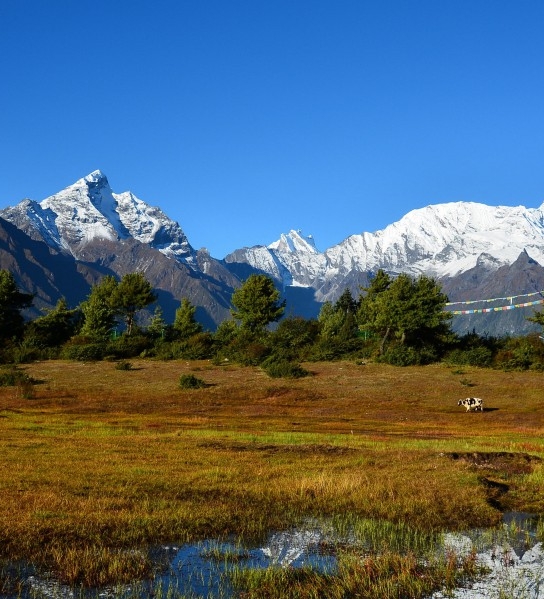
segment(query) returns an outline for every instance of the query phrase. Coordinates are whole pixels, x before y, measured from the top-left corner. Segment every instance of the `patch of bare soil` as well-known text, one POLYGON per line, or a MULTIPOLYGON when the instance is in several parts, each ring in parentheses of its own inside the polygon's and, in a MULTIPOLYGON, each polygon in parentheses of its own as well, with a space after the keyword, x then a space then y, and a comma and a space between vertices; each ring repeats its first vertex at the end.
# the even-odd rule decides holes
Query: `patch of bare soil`
POLYGON ((507 452, 475 452, 459 453, 455 452, 446 455, 451 459, 462 461, 480 473, 480 481, 485 489, 488 503, 497 509, 503 511, 508 508, 508 501, 506 496, 515 482, 517 476, 529 474, 533 471, 535 464, 543 461, 540 457, 525 453, 507 452))
POLYGON ((340 446, 320 444, 284 445, 268 444, 256 444, 233 443, 206 442, 197 444, 200 447, 221 450, 244 452, 264 452, 270 454, 284 453, 287 454, 315 454, 334 455, 351 453, 357 451, 356 449, 340 446))
POLYGON ((454 460, 459 460, 468 464, 478 469, 482 469, 501 472, 507 475, 528 474, 532 472, 535 464, 543 460, 539 457, 525 453, 509 452, 475 452, 459 453, 455 452, 446 455, 454 460))

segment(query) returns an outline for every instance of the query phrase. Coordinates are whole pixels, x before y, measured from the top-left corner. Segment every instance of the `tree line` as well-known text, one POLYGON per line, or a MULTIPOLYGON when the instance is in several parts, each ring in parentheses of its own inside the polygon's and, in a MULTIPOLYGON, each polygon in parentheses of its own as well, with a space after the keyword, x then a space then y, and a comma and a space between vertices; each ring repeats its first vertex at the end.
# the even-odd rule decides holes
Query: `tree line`
MULTIPOLYGON (((54 307, 33 320, 25 321, 22 313, 33 304, 33 296, 20 291, 11 272, 0 269, 0 362, 19 363, 38 359, 59 358, 82 360, 123 359, 139 356, 163 359, 209 359, 261 366, 272 376, 304 376, 302 362, 348 358, 361 361, 371 359, 401 366, 422 365, 444 360, 453 364, 522 369, 532 368, 544 370, 544 345, 537 334, 516 338, 490 338, 473 333, 459 336, 451 328, 451 314, 444 310, 448 299, 434 279, 423 275, 416 278, 401 274, 394 278, 380 269, 356 299, 348 288, 336 301, 324 303, 316 320, 285 314, 286 303, 270 278, 265 275, 251 275, 232 295, 231 319, 222 322, 214 332, 204 330, 195 317, 196 309, 187 298, 181 298, 173 323, 166 323, 159 305, 143 326, 138 316, 157 302, 157 296, 142 273, 128 273, 119 280, 109 275, 91 287, 87 299, 71 309, 63 298, 54 307)), ((544 327, 544 311, 529 318, 544 327)))

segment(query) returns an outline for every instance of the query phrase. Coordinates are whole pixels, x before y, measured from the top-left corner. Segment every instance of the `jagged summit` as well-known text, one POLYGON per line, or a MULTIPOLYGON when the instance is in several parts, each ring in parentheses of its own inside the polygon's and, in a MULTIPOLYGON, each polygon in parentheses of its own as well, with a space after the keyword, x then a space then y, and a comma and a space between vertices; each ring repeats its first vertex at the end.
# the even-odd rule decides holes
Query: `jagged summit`
POLYGON ((292 230, 287 234, 281 234, 280 239, 267 246, 271 249, 283 252, 291 252, 293 253, 303 251, 303 252, 318 253, 313 236, 309 235, 305 237, 300 230, 292 230))
POLYGON ((104 181, 107 183, 108 181, 106 176, 101 170, 97 169, 89 174, 81 180, 92 182, 104 181))
POLYGON ((100 240, 110 241, 132 239, 145 243, 171 257, 189 263, 193 263, 195 254, 179 224, 171 220, 157 207, 150 206, 129 192, 117 194, 112 191, 106 176, 102 171, 96 170, 59 192, 39 202, 26 200, 13 207, 0 211, 0 215, 36 239, 41 239, 63 251, 71 253, 76 258, 81 256, 87 246, 100 240))
POLYGON ((489 206, 473 202, 453 202, 433 205, 410 211, 398 221, 376 232, 355 234, 321 253, 297 231, 292 231, 267 247, 260 246, 237 251, 226 258, 226 262, 244 262, 269 274, 285 285, 312 286, 319 301, 334 300, 338 290, 343 288, 343 281, 361 279, 380 268, 392 273, 406 272, 413 275, 426 274, 440 279, 452 277, 483 264, 495 270, 503 266, 513 264, 524 251, 540 264, 544 264, 544 208, 530 209, 523 207, 489 206))

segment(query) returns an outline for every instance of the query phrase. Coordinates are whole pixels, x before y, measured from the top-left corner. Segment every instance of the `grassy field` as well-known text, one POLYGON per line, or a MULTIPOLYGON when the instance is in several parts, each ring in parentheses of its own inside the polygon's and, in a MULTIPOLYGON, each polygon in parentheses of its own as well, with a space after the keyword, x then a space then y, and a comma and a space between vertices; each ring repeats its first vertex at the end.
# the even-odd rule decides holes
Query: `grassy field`
POLYGON ((92 585, 146 575, 148 564, 128 549, 158 542, 180 542, 232 534, 252 540, 311 516, 355 516, 407 524, 420 531, 453 530, 499 523, 502 510, 513 509, 544 513, 544 476, 541 460, 544 455, 544 374, 535 372, 507 372, 468 368, 461 370, 443 365, 407 368, 345 362, 304 364, 312 376, 296 380, 271 379, 259 369, 201 362, 136 360, 130 370, 117 370, 114 363, 43 362, 20 367, 37 382, 30 393, 23 386, 0 387, 0 546, 4 558, 29 558, 48 567, 68 582, 92 585), (457 403, 458 399, 473 395, 484 398, 485 412, 466 413, 457 403), (181 390, 178 383, 182 374, 193 374, 207 383, 204 389, 181 390))

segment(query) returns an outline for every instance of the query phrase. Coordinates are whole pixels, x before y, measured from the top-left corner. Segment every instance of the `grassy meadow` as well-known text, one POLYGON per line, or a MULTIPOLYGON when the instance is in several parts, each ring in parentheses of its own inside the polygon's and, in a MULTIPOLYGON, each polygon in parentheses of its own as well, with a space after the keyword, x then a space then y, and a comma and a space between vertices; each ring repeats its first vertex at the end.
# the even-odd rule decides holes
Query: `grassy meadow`
POLYGON ((258 539, 310 517, 337 517, 385 520, 423 533, 496 525, 505 509, 544 513, 544 373, 510 372, 440 365, 401 368, 371 363, 336 362, 303 364, 312 375, 298 380, 271 379, 258 368, 206 362, 132 360, 130 369, 119 369, 109 362, 44 361, 19 367, 36 382, 30 391, 23 385, 0 387, 0 545, 3 559, 28 559, 51 570, 66 583, 92 586, 147 576, 151 566, 136 549, 156 543, 180 542, 233 535, 246 540, 258 539), (484 398, 485 412, 467 413, 456 401, 471 395, 484 398), (207 383, 203 389, 187 390, 179 388, 180 375, 193 374, 207 383))

